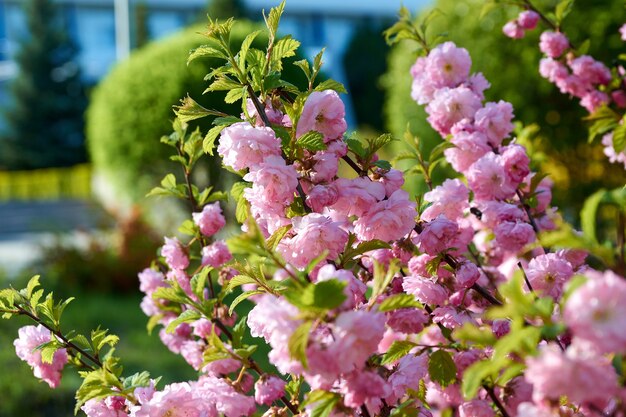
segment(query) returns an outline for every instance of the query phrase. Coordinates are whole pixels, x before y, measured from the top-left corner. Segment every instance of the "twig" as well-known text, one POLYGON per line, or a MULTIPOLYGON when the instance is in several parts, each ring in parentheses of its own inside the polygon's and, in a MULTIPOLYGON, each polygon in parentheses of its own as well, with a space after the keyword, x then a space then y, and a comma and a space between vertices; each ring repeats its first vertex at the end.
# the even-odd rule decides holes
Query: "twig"
POLYGON ((501 413, 503 417, 510 417, 510 416, 506 409, 495 394, 495 393, 493 388, 486 385, 483 385, 483 387, 487 392, 489 396, 496 406, 501 413))

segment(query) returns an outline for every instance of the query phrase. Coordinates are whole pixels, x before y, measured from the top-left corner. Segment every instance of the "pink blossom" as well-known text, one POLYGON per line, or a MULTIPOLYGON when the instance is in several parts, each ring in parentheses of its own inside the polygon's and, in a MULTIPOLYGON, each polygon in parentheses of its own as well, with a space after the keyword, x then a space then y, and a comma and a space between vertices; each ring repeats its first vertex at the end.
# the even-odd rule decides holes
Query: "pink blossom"
POLYGON ((520 145, 512 144, 501 149, 501 154, 503 159, 505 172, 513 184, 520 184, 527 176, 530 172, 529 164, 530 160, 525 148, 520 145))
POLYGON ((182 343, 180 350, 181 355, 190 366, 197 371, 202 367, 203 361, 203 353, 207 345, 204 342, 195 340, 189 340, 182 343))
POLYGON ((389 395, 391 390, 387 382, 376 373, 369 371, 364 372, 355 372, 346 378, 344 383, 341 388, 341 391, 344 395, 344 403, 346 407, 358 408, 369 401, 378 400, 389 395))
POLYGON ((167 283, 165 282, 165 278, 162 273, 154 270, 150 268, 146 268, 138 274, 138 276, 140 283, 140 291, 150 296, 157 288, 167 286, 167 283))
POLYGON ((251 169, 249 173, 244 176, 244 180, 252 182, 253 186, 244 190, 244 195, 249 202, 258 199, 277 204, 288 205, 294 200, 294 193, 298 184, 298 173, 293 165, 286 165, 285 160, 280 156, 270 155, 264 159, 264 161, 251 169))
POLYGON ((612 78, 610 70, 601 62, 596 60, 592 57, 587 55, 582 55, 572 60, 569 65, 574 75, 578 76, 585 83, 595 85, 599 84, 604 85, 608 84, 612 78))
POLYGON ((396 401, 404 396, 408 389, 419 390, 420 380, 426 377, 428 370, 428 359, 427 355, 422 355, 416 356, 412 354, 408 354, 400 359, 397 365, 388 380, 393 396, 396 401))
POLYGON ((464 173, 471 167, 471 165, 483 156, 491 151, 486 135, 480 132, 468 132, 462 131, 454 134, 450 142, 456 147, 444 149, 444 154, 446 159, 456 171, 464 173))
POLYGON ((280 141, 275 135, 273 130, 268 127, 255 127, 246 122, 236 123, 222 130, 217 150, 219 155, 223 157, 223 163, 237 171, 255 166, 262 162, 267 156, 274 155, 278 156, 281 154, 280 141))
POLYGON ((294 236, 290 238, 283 238, 283 245, 279 246, 279 249, 288 262, 297 267, 302 268, 325 251, 328 251, 327 259, 335 259, 344 249, 348 239, 348 234, 340 226, 340 224, 323 215, 316 213, 310 213, 303 217, 296 217, 292 218, 294 236))
POLYGON ((432 100, 434 93, 438 88, 430 77, 426 70, 428 62, 427 57, 419 57, 411 68, 410 71, 413 79, 411 87, 411 97, 420 105, 427 104, 432 100))
MULTIPOLYGON (((283 114, 282 112, 274 108, 271 100, 267 99, 264 107, 264 111, 271 124, 278 125, 291 126, 291 122, 288 116, 283 114), (290 122, 287 124, 284 122, 290 122)), ((246 101, 246 109, 250 118, 256 119, 255 126, 264 126, 263 120, 259 117, 255 106, 249 97, 246 101)), ((245 120, 245 114, 242 113, 241 118, 245 120)))
POLYGON ((235 417, 250 416, 256 411, 256 407, 254 399, 239 392, 224 379, 212 376, 203 376, 191 387, 194 393, 194 397, 201 401, 203 405, 205 414, 202 416, 213 417, 220 415, 227 417, 235 417))
POLYGON ((438 88, 445 87, 455 87, 461 83, 465 82, 468 78, 471 65, 471 57, 466 49, 457 47, 453 42, 444 42, 433 49, 429 54, 427 60, 427 74, 438 88))
POLYGON ((404 176, 403 172, 395 169, 391 169, 383 173, 382 173, 379 181, 384 185, 385 189, 385 193, 386 197, 390 197, 393 193, 401 188, 404 183, 404 176))
POLYGON ((611 100, 620 108, 626 108, 626 93, 622 90, 614 90, 611 94, 611 100))
POLYGON ((347 216, 353 216, 351 215, 361 216, 379 201, 383 200, 385 196, 385 186, 379 182, 373 181, 366 177, 359 177, 354 179, 338 178, 333 184, 338 193, 338 198, 331 208, 347 216))
POLYGON ((188 382, 167 385, 162 391, 157 391, 148 402, 139 406, 132 407, 130 415, 133 417, 166 417, 176 415, 182 415, 190 417, 204 417, 204 405, 201 399, 194 396, 192 388, 188 382))
POLYGON ((524 29, 519 25, 517 21, 509 21, 503 26, 502 30, 505 35, 510 38, 515 39, 520 39, 524 37, 525 33, 524 29))
POLYGON ((430 255, 437 255, 447 251, 453 247, 453 243, 459 233, 459 227, 457 223, 447 219, 444 215, 440 215, 435 219, 423 225, 423 228, 417 239, 417 243, 419 250, 430 255))
POLYGON ((490 87, 490 83, 486 79, 482 73, 475 73, 470 76, 469 79, 462 85, 468 88, 478 96, 482 101, 484 98, 484 91, 490 87))
POLYGON ((573 403, 596 402, 604 402, 617 392, 617 376, 613 367, 608 359, 600 356, 590 356, 577 351, 571 347, 564 353, 554 343, 541 348, 539 356, 527 358, 527 369, 525 375, 526 380, 533 385, 533 401, 539 402, 545 399, 558 401, 560 397, 565 395, 573 403))
MULTIPOLYGON (((182 323, 177 326, 174 332, 170 333, 166 332, 165 327, 159 331, 159 336, 163 344, 171 351, 178 354, 181 350, 184 343, 191 340, 192 329, 190 325, 186 323, 182 323)), ((174 321, 175 317, 169 317, 162 323, 166 327, 173 319, 174 321)))
POLYGON ((420 332, 429 321, 429 315, 423 310, 419 308, 401 308, 388 313, 387 325, 395 331, 408 334, 416 334, 420 332))
POLYGON ((218 201, 214 203, 205 205, 200 213, 192 213, 192 216, 195 223, 199 228, 202 234, 209 237, 213 235, 223 228, 226 222, 218 201))
POLYGON ((321 92, 315 91, 310 94, 305 103, 296 130, 296 136, 299 137, 309 131, 316 131, 322 133, 326 142, 339 138, 345 133, 347 126, 345 119, 345 110, 344 105, 338 94, 332 90, 326 90, 321 92))
POLYGON ((481 100, 473 91, 466 87, 449 88, 445 87, 436 91, 433 99, 426 108, 426 112, 429 114, 428 121, 434 129, 438 131, 443 136, 447 135, 454 124, 466 118, 472 119, 474 115, 481 107, 481 100))
POLYGON ((360 310, 358 311, 347 311, 340 314, 337 318, 334 324, 334 331, 335 343, 332 344, 331 353, 341 359, 341 367, 344 372, 350 370, 355 367, 360 368, 371 355, 377 352, 378 343, 381 341, 385 331, 385 315, 381 313, 365 311, 360 310))
POLYGON ((496 228, 501 223, 507 221, 512 222, 520 220, 525 220, 526 216, 522 209, 516 205, 499 201, 486 201, 477 203, 477 207, 481 213, 481 221, 488 227, 492 229, 496 228))
POLYGON ((569 76, 569 72, 567 68, 564 64, 559 61, 555 60, 551 58, 544 58, 540 60, 539 69, 541 76, 547 79, 551 82, 556 83, 560 83, 569 76))
POLYGON ((534 29, 537 25, 540 18, 539 14, 531 10, 526 10, 521 12, 518 16, 516 20, 520 27, 526 30, 530 30, 534 29))
POLYGON ((469 322, 473 322, 473 320, 466 311, 449 306, 445 306, 443 307, 439 307, 433 310, 433 323, 439 323, 449 329, 454 329, 461 326, 465 323, 469 322))
POLYGON ((427 192, 424 196, 424 200, 433 204, 421 213, 421 219, 427 221, 433 220, 438 216, 443 214, 447 219, 454 220, 463 217, 464 212, 468 207, 469 189, 458 179, 446 179, 442 185, 436 187, 431 191, 427 192))
POLYGON ((589 280, 574 292, 568 299, 565 306, 564 315, 565 322, 571 330, 575 338, 588 342, 598 353, 609 353, 614 352, 620 354, 626 352, 626 307, 626 281, 622 278, 609 271, 603 273, 588 271, 589 280))
POLYGON ((492 153, 487 153, 472 165, 466 175, 469 187, 474 193, 476 199, 486 200, 511 198, 515 193, 516 186, 511 183, 505 169, 503 156, 492 153))
POLYGON ((354 232, 360 240, 364 241, 376 239, 382 240, 387 242, 400 239, 407 234, 412 231, 415 225, 416 207, 415 202, 409 200, 408 193, 403 190, 399 189, 392 194, 389 198, 378 203, 372 207, 361 217, 355 223, 354 232))
MULTIPOLYGON (((522 403, 532 401, 532 385, 525 380, 523 376, 519 376, 514 378, 506 384, 504 391, 503 400, 507 409, 511 411, 518 410, 518 406, 522 403)), ((538 417, 540 416, 531 415, 534 417, 538 417)))
POLYGON ((557 58, 561 56, 565 50, 569 48, 569 40, 564 34, 559 32, 546 31, 541 34, 539 47, 542 52, 551 58, 557 58))
POLYGON ((258 404, 267 405, 271 405, 275 401, 284 395, 286 382, 275 376, 268 376, 266 377, 261 377, 255 384, 255 400, 258 404))
POLYGON ((316 185, 307 192, 306 201, 308 206, 315 212, 320 213, 327 207, 331 206, 336 203, 339 197, 338 189, 332 185, 316 185))
POLYGON ((463 288, 469 288, 475 283, 476 283, 481 276, 480 272, 478 268, 473 262, 465 261, 459 265, 456 271, 456 282, 463 288))
POLYGON ((219 240, 208 246, 202 248, 202 266, 211 266, 217 268, 223 265, 232 259, 232 255, 226 244, 223 240, 219 240))
POLYGON ((489 144, 495 147, 499 146, 504 138, 508 137, 514 127, 512 121, 514 117, 512 104, 501 100, 497 103, 491 102, 486 103, 484 107, 478 110, 475 115, 475 123, 476 129, 486 135, 489 144))
POLYGON ((596 89, 585 94, 581 99, 580 104, 590 113, 592 113, 602 106, 608 104, 610 100, 609 96, 605 93, 596 89))
POLYGON ((560 413, 555 413, 547 406, 538 406, 530 402, 523 402, 518 405, 517 410, 517 417, 556 417, 560 415, 560 413))
POLYGON ((572 266, 564 259, 553 253, 538 256, 530 261, 526 269, 526 274, 530 283, 534 290, 544 295, 548 295, 556 299, 560 297, 565 283, 570 279, 573 274, 572 266))
POLYGON ((37 326, 32 325, 21 327, 18 331, 18 338, 13 341, 17 356, 33 368, 34 376, 43 380, 52 388, 58 387, 61 377, 61 373, 65 365, 69 359, 65 348, 56 350, 50 363, 44 362, 41 354, 41 350, 35 349, 39 346, 52 340, 52 336, 50 331, 41 324, 37 326))
POLYGON ((626 154, 623 152, 616 153, 613 144, 613 132, 611 132, 605 135, 604 135, 602 139, 602 143, 604 146, 603 152, 608 158, 611 163, 622 163, 626 167, 626 154))
POLYGON ((172 238, 165 237, 165 245, 161 249, 161 254, 165 259, 168 266, 173 269, 183 270, 189 266, 189 259, 182 245, 176 237, 172 238))
POLYGON ((500 245, 501 249, 512 252, 517 252, 529 243, 535 241, 536 237, 535 233, 531 225, 525 222, 519 221, 506 221, 499 224, 495 227, 494 232, 496 238, 496 242, 500 245))
POLYGON ((443 305, 448 298, 448 292, 446 288, 433 281, 423 277, 411 275, 404 278, 403 283, 403 288, 406 293, 413 295, 422 303, 432 305, 443 305))
POLYGON ((317 152, 312 158, 313 165, 312 169, 308 173, 309 177, 313 183, 323 183, 331 181, 337 175, 338 167, 338 156, 332 152, 317 152))
POLYGON ((491 406, 489 402, 484 400, 475 399, 471 401, 461 404, 459 408, 459 417, 495 417, 495 413, 491 406))
POLYGON ((92 399, 87 401, 80 409, 89 417, 127 417, 128 415, 125 410, 125 401, 124 397, 118 396, 113 397, 107 397, 106 399, 98 400, 92 399))

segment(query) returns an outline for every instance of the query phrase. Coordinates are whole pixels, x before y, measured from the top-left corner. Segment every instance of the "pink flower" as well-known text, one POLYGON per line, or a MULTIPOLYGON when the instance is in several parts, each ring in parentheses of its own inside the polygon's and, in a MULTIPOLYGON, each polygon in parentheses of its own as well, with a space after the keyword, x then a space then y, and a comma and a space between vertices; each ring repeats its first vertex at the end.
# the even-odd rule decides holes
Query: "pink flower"
POLYGON ((512 122, 513 116, 513 108, 511 104, 502 100, 497 103, 490 102, 485 104, 485 106, 477 111, 475 115, 475 125, 477 130, 484 133, 487 137, 488 143, 495 147, 499 146, 504 138, 508 137, 514 127, 512 122))
POLYGON ((527 176, 530 172, 529 164, 530 160, 524 147, 520 145, 512 144, 501 149, 501 154, 503 159, 505 172, 513 184, 520 184, 527 176))
POLYGON ((590 56, 586 55, 582 55, 572 60, 569 65, 574 75, 579 76, 582 82, 594 85, 598 84, 605 85, 609 83, 612 78, 610 70, 601 62, 596 60, 590 56))
POLYGON ((112 396, 102 400, 98 400, 92 399, 86 402, 80 409, 89 417, 127 417, 128 415, 125 410, 126 406, 124 397, 118 396, 112 396))
POLYGON ((411 68, 410 72, 413 79, 411 89, 411 97, 420 105, 427 104, 432 100, 434 93, 438 88, 433 82, 426 70, 428 62, 427 57, 419 57, 411 68))
POLYGON ((509 21, 503 26, 502 30, 505 35, 510 38, 515 39, 520 39, 524 37, 525 33, 524 29, 519 25, 517 21, 509 21))
POLYGON ((327 207, 331 206, 336 203, 339 197, 338 191, 335 186, 329 185, 316 185, 307 192, 306 202, 308 206, 315 212, 320 213, 327 207))
POLYGON ((420 332, 429 321, 429 316, 424 310, 417 308, 401 308, 388 313, 387 324, 393 331, 409 334, 416 334, 420 332))
POLYGON ((487 153, 472 165, 466 175, 469 187, 475 193, 475 198, 481 200, 504 199, 511 198, 515 193, 516 187, 511 182, 506 172, 504 163, 505 161, 501 155, 497 155, 493 153, 487 153))
POLYGON ((366 177, 358 177, 353 179, 339 178, 333 183, 338 193, 338 200, 332 205, 332 209, 337 211, 346 216, 353 216, 351 215, 361 216, 379 201, 383 200, 385 196, 385 189, 384 185, 377 181, 373 181, 366 177))
POLYGON ((482 73, 475 73, 470 76, 469 79, 462 85, 468 88, 478 96, 482 101, 484 98, 484 91, 490 87, 490 83, 486 79, 482 73))
POLYGON ((344 383, 341 388, 341 391, 344 395, 344 403, 346 407, 358 408, 367 402, 375 400, 380 401, 380 398, 388 396, 391 390, 387 382, 376 373, 369 371, 364 372, 355 372, 346 378, 344 383))
POLYGON ((480 132, 470 132, 462 131, 454 134, 450 142, 456 147, 444 149, 444 154, 446 159, 456 171, 464 173, 471 167, 471 165, 483 156, 491 151, 486 135, 480 132))
POLYGON ((304 268, 310 262, 325 251, 328 251, 327 259, 335 259, 344 249, 348 239, 348 234, 340 226, 340 224, 323 215, 315 213, 311 213, 303 217, 296 217, 292 218, 294 237, 283 239, 283 245, 279 246, 279 249, 283 254, 288 262, 299 268, 304 268))
POLYGON ((530 261, 526 269, 526 275, 534 290, 544 295, 548 295, 558 300, 562 292, 564 284, 570 279, 573 274, 572 266, 564 259, 553 253, 538 256, 530 261))
MULTIPOLYGON (((159 331, 159 336, 162 342, 168 349, 174 353, 180 353, 182 348, 183 344, 191 339, 192 329, 190 325, 186 323, 182 323, 176 327, 173 333, 166 332, 164 328, 159 331)), ((163 321, 162 325, 166 326, 173 320, 175 319, 175 315, 174 317, 169 317, 163 321)))
POLYGON ((214 203, 205 205, 200 213, 192 213, 192 216, 195 223, 199 228, 202 234, 209 237, 213 235, 222 229, 226 222, 218 201, 214 203))
POLYGON ((564 34, 559 32, 546 31, 541 34, 539 47, 542 52, 551 58, 557 58, 561 56, 565 50, 569 48, 569 40, 564 34))
POLYGON ((614 352, 620 354, 626 352, 626 307, 626 281, 622 278, 609 271, 603 273, 588 271, 589 280, 569 297, 566 303, 564 313, 564 320, 573 333, 574 337, 587 342, 600 353, 609 353, 614 352))
POLYGON ((461 326, 465 323, 469 322, 473 322, 473 320, 470 316, 467 311, 455 308, 451 306, 444 306, 436 308, 433 312, 433 323, 439 323, 449 329, 454 329, 461 326))
POLYGON ((429 54, 427 58, 427 75, 438 88, 447 87, 455 87, 461 83, 465 82, 468 78, 471 65, 471 57, 466 49, 457 47, 453 42, 446 42, 434 48, 429 54))
POLYGON ((150 296, 157 288, 167 286, 164 275, 160 272, 154 270, 150 268, 146 268, 138 274, 138 276, 140 283, 140 291, 150 296))
POLYGON ((459 265, 456 271, 456 282, 463 288, 469 288, 475 283, 476 283, 481 276, 480 272, 478 268, 473 262, 465 261, 459 265))
POLYGON ((619 30, 621 37, 622 40, 625 41, 626 41, 626 24, 623 24, 620 28, 619 30))
POLYGON ((420 380, 426 377, 428 368, 428 359, 427 355, 422 355, 416 356, 412 354, 408 354, 400 359, 397 365, 388 380, 391 387, 393 397, 396 401, 404 396, 408 389, 419 390, 420 380))
POLYGON ((471 401, 463 403, 459 408, 459 417, 495 417, 495 413, 489 402, 484 400, 475 399, 471 401))
POLYGON ((611 98, 616 105, 620 108, 626 108, 626 93, 622 90, 614 90, 611 94, 611 98))
POLYGON ((309 131, 316 131, 322 133, 326 142, 339 138, 345 133, 347 126, 345 119, 345 110, 343 102, 335 91, 331 90, 326 90, 321 92, 314 91, 310 94, 305 103, 296 130, 296 136, 299 137, 309 131))
POLYGON ((217 148, 218 153, 223 157, 223 163, 237 171, 255 166, 262 162, 269 155, 281 155, 280 140, 276 138, 273 130, 268 127, 255 127, 246 122, 240 123, 236 123, 224 129, 221 133, 219 144, 217 148))
POLYGON ((309 177, 313 183, 323 183, 331 181, 337 175, 338 167, 338 156, 332 152, 317 152, 312 158, 313 165, 312 169, 308 173, 309 177))
POLYGON ((252 182, 253 186, 244 190, 244 195, 248 201, 254 201, 258 199, 275 204, 288 205, 294 200, 294 193, 298 184, 298 173, 293 165, 286 165, 285 160, 280 156, 270 155, 264 159, 264 161, 252 168, 249 173, 244 176, 244 180, 252 182))
POLYGON ((404 278, 403 283, 403 288, 406 293, 413 295, 422 303, 432 305, 444 305, 448 298, 448 292, 446 288, 433 281, 423 277, 411 275, 404 278))
POLYGON ((217 241, 210 245, 202 248, 202 265, 205 266, 209 265, 215 268, 217 268, 221 266, 232 259, 232 255, 224 241, 220 240, 221 241, 217 241))
POLYGON ((496 238, 496 242, 500 245, 501 249, 512 252, 517 252, 529 243, 535 241, 536 237, 535 233, 531 225, 525 222, 519 221, 506 221, 497 225, 494 229, 494 233, 496 238))
POLYGON ((65 365, 68 361, 68 357, 66 349, 59 349, 54 353, 51 363, 44 362, 41 355, 41 351, 36 349, 39 346, 52 340, 51 332, 42 325, 34 326, 31 325, 22 327, 18 331, 18 337, 13 343, 18 357, 33 368, 34 376, 43 380, 52 388, 58 387, 61 377, 61 373, 65 365))
POLYGON ((540 75, 545 78, 554 83, 560 83, 564 80, 569 76, 569 72, 566 66, 562 63, 551 58, 544 58, 540 60, 539 69, 540 75))
POLYGON ((617 392, 617 375, 609 360, 600 356, 592 356, 578 352, 572 346, 563 353, 554 343, 541 348, 539 356, 527 358, 527 369, 525 375, 526 380, 533 385, 533 401, 539 402, 545 399, 558 401, 561 396, 567 396, 570 402, 575 403, 595 402, 602 403, 610 399, 617 392))
POLYGON ((172 238, 165 237, 165 245, 161 249, 161 254, 165 259, 168 266, 173 269, 183 270, 189 266, 189 261, 188 257, 183 248, 182 245, 176 237, 172 238))
POLYGON ((459 233, 459 227, 457 223, 449 220, 442 214, 435 219, 423 225, 423 229, 419 235, 417 243, 419 250, 433 256, 445 252, 451 248, 454 241, 459 233))
POLYGON ((608 104, 610 100, 609 96, 605 93, 601 91, 597 90, 593 90, 584 95, 581 99, 580 104, 590 113, 592 113, 602 106, 608 104))
MULTIPOLYGON (((256 405, 254 399, 235 390, 225 379, 212 376, 202 376, 198 382, 193 384, 192 389, 194 395, 203 405, 205 414, 201 416, 214 417, 221 415, 228 417, 244 417, 252 415, 256 410, 256 405)), ((188 416, 185 414, 179 414, 182 416, 188 416)), ((173 416, 178 416, 178 414, 173 414, 173 416)))
POLYGON ((255 400, 258 404, 267 405, 271 405, 275 401, 284 395, 286 382, 275 376, 268 376, 266 377, 261 377, 255 384, 255 400))
POLYGON ((433 220, 438 216, 443 214, 447 218, 451 220, 456 220, 463 217, 464 212, 468 207, 469 189, 458 179, 446 179, 442 185, 438 186, 424 195, 424 200, 433 204, 421 213, 421 219, 427 221, 433 220))
POLYGON ((481 107, 481 99, 472 91, 466 87, 449 88, 445 87, 436 91, 433 99, 426 108, 426 112, 429 114, 428 121, 434 129, 438 131, 443 136, 447 135, 454 124, 466 118, 473 119, 474 115, 481 107))
POLYGON ((335 321, 333 333, 335 340, 331 348, 331 353, 341 360, 340 366, 344 372, 348 371, 354 368, 360 369, 369 357, 377 352, 378 343, 382 340, 385 330, 385 315, 381 313, 365 311, 360 310, 358 311, 347 311, 340 314, 335 321))
POLYGON ((530 30, 534 29, 537 25, 540 18, 539 14, 531 10, 525 10, 519 14, 516 20, 520 27, 526 30, 530 30))
POLYGON ((399 189, 392 194, 389 198, 378 203, 372 207, 361 217, 355 223, 354 232, 360 240, 364 241, 376 239, 382 240, 387 242, 399 239, 412 231, 415 225, 416 207, 415 202, 409 200, 408 193, 403 190, 399 189))
POLYGON ((382 173, 381 177, 379 181, 384 185, 385 189, 385 194, 388 198, 396 191, 400 189, 404 183, 404 176, 403 172, 395 169, 390 169, 389 171, 382 173))
POLYGON ((198 371, 202 367, 203 361, 203 353, 207 345, 204 342, 195 340, 189 340, 182 343, 180 351, 181 355, 185 360, 194 370, 198 371))

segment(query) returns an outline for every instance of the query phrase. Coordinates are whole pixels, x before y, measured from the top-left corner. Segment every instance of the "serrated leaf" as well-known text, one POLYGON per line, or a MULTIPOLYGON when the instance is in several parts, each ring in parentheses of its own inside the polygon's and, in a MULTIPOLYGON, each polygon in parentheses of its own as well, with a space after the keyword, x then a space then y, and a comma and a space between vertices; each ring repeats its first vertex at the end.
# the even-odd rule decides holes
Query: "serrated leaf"
POLYGON ((304 60, 300 60, 293 63, 293 64, 301 69, 304 73, 306 77, 310 80, 311 75, 311 71, 309 62, 305 59, 304 60))
POLYGON ((597 212, 600 204, 606 195, 608 190, 600 189, 586 199, 580 212, 581 222, 581 227, 583 234, 594 242, 598 243, 596 230, 597 212))
POLYGON ((409 341, 395 340, 392 344, 382 358, 381 364, 384 365, 392 363, 407 355, 411 349, 412 349, 416 346, 415 343, 409 341))
POLYGON ((392 166, 390 162, 385 160, 377 160, 373 165, 386 171, 388 171, 392 169, 392 166))
POLYGON ((229 90, 225 97, 224 101, 229 104, 235 103, 239 100, 241 100, 246 92, 246 88, 236 88, 229 90))
POLYGON ((266 241, 266 246, 269 251, 275 251, 282 238, 291 230, 292 226, 290 223, 289 225, 283 226, 276 230, 266 241))
POLYGON ((571 11, 573 7, 574 1, 575 0, 563 0, 558 4, 557 5, 555 11, 556 21, 557 19, 557 24, 561 25, 560 24, 567 16, 571 11))
POLYGON ((190 53, 187 59, 187 65, 194 60, 200 58, 220 58, 226 60, 229 58, 221 51, 209 45, 203 45, 190 51, 190 53))
POLYGON ((223 113, 215 110, 208 109, 202 106, 190 97, 190 96, 186 96, 185 98, 181 100, 181 106, 174 106, 174 111, 180 121, 184 123, 209 116, 218 116, 223 115, 223 113))
POLYGON ((36 347, 36 349, 40 351, 41 357, 41 361, 45 364, 52 364, 54 357, 55 352, 59 349, 59 346, 55 339, 50 341, 36 347))
POLYGON ((215 141, 222 131, 226 126, 224 125, 218 125, 211 128, 204 138, 202 147, 204 152, 212 156, 214 155, 215 141))
POLYGON ((40 285, 39 278, 40 280, 40 275, 36 275, 31 278, 27 284, 26 291, 25 297, 29 300, 35 288, 39 286, 40 285))
POLYGON ((378 311, 382 312, 386 312, 404 308, 423 308, 420 302, 417 301, 413 295, 403 293, 399 293, 391 296, 382 301, 378 306, 378 311))
POLYGON ((272 51, 272 56, 271 56, 273 67, 278 70, 282 70, 282 59, 290 57, 295 56, 295 51, 300 47, 300 42, 296 40, 291 38, 291 36, 287 36, 274 44, 272 51))
POLYGON ((327 146, 324 141, 324 136, 322 133, 315 131, 310 131, 300 136, 297 140, 297 145, 304 149, 312 151, 318 151, 325 150, 327 146))
POLYGON ((283 0, 279 5, 271 9, 269 14, 266 18, 264 14, 264 18, 267 27, 270 33, 271 38, 275 37, 277 32, 280 19, 284 11, 285 1, 283 0))
POLYGON ((292 359, 297 360, 302 363, 303 367, 307 370, 308 366, 306 354, 306 350, 308 343, 309 333, 313 323, 310 321, 306 321, 299 326, 292 334, 289 339, 288 343, 288 347, 290 355, 292 359))
POLYGON ((171 321, 166 328, 166 333, 173 333, 180 324, 185 323, 196 321, 201 318, 201 314, 194 310, 186 310, 180 314, 177 318, 171 321))
POLYGON ((311 412, 311 417, 328 417, 339 402, 341 398, 336 394, 332 394, 332 397, 323 400, 318 403, 314 407, 311 412))
POLYGON ((246 37, 242 43, 239 53, 239 65, 245 68, 247 55, 250 48, 254 40, 261 32, 261 30, 256 30, 256 31, 249 33, 246 37))
POLYGON ((128 390, 133 389, 137 387, 145 387, 150 385, 150 373, 146 371, 142 371, 134 374, 128 377, 124 378, 123 385, 124 390, 128 390))
POLYGON ((179 232, 187 235, 194 236, 196 233, 198 229, 196 225, 192 220, 188 219, 187 219, 179 226, 178 230, 179 232))
POLYGON ((237 81, 230 78, 225 75, 220 75, 216 77, 206 90, 202 93, 217 91, 225 91, 235 89, 240 89, 243 87, 242 84, 237 81))
POLYGON ((254 295, 266 294, 265 293, 265 292, 261 290, 254 290, 250 291, 247 291, 241 294, 233 300, 229 308, 229 315, 233 315, 232 314, 237 305, 241 303, 241 302, 254 295))
POLYGON ((242 285, 251 284, 258 284, 258 281, 254 278, 247 275, 241 275, 241 274, 235 276, 229 280, 226 286, 226 290, 230 291, 235 288, 242 285))
POLYGON ((284 293, 285 298, 292 304, 302 310, 314 312, 324 312, 339 307, 346 299, 346 295, 342 292, 347 284, 334 278, 326 281, 321 281, 314 284, 307 285, 304 289, 294 288, 284 293))
POLYGON ((613 131, 613 136, 612 138, 614 151, 617 153, 621 153, 626 147, 626 123, 622 123, 617 126, 613 131))
POLYGON ((429 375, 432 381, 436 382, 444 388, 454 382, 455 382, 457 369, 450 353, 444 350, 437 350, 431 354, 429 358, 428 369, 429 375))
POLYGON ((314 91, 318 91, 333 90, 340 94, 343 93, 343 94, 347 93, 345 86, 341 83, 332 79, 327 79, 329 80, 325 80, 320 83, 315 87, 314 91))

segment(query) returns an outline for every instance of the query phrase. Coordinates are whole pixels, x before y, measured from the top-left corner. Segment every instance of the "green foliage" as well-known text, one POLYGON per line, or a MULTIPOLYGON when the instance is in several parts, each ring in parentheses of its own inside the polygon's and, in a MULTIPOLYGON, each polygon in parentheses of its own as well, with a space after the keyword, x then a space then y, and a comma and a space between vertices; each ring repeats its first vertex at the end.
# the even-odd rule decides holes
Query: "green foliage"
MULTIPOLYGON (((506 21, 513 19, 520 10, 510 6, 497 6, 481 17, 484 0, 437 0, 432 6, 442 12, 429 21, 426 34, 431 38, 443 33, 447 33, 447 39, 468 50, 473 60, 472 71, 483 72, 492 87, 485 91, 488 101, 506 100, 513 104, 516 118, 526 125, 537 124, 541 132, 530 145, 541 171, 547 172, 556 183, 554 190, 554 205, 565 208, 564 215, 573 221, 582 203, 581 195, 587 195, 601 186, 612 188, 624 183, 626 179, 622 166, 608 163, 599 145, 591 146, 587 144, 587 127, 584 121, 585 111, 577 102, 560 93, 557 88, 538 74, 538 63, 542 56, 537 46, 541 30, 529 31, 524 39, 512 40, 503 35, 501 29, 506 21), (570 187, 576 187, 575 193, 570 187)), ((401 137, 409 123, 411 131, 422 139, 425 156, 441 139, 427 124, 425 111, 410 98, 411 77, 408 70, 417 57, 415 42, 404 42, 395 46, 389 57, 389 68, 383 80, 386 91, 385 110, 386 127, 395 137, 401 137)), ((624 49, 618 31, 623 19, 623 0, 604 1, 601 8, 595 0, 579 0, 563 23, 563 29, 577 46, 582 45, 586 39, 590 40, 590 54, 611 66, 611 60, 624 49)), ((543 11, 552 11, 558 2, 554 0, 533 1, 543 11)), ((443 178, 435 176, 435 184, 443 178)))
POLYGON ((83 136, 83 113, 86 106, 85 92, 80 77, 80 71, 76 60, 77 50, 63 29, 64 23, 52 0, 30 0, 24 2, 29 36, 24 39, 15 57, 16 62, 19 68, 18 75, 11 83, 12 103, 6 114, 8 131, 6 137, 0 138, 0 167, 11 169, 30 169, 50 167, 68 166, 83 162, 86 160, 83 136))
MULTIPOLYGON (((210 85, 202 78, 223 62, 207 53, 206 38, 198 34, 207 30, 204 26, 194 26, 163 40, 152 43, 134 52, 129 59, 117 65, 93 92, 87 115, 87 137, 89 150, 95 170, 114 188, 116 200, 130 202, 142 202, 145 195, 156 182, 168 172, 179 172, 175 163, 169 160, 171 150, 159 143, 160 137, 171 134, 172 106, 179 104, 180 97, 191 96, 194 101, 185 100, 177 110, 189 119, 189 133, 200 127, 202 132, 209 132, 204 139, 204 150, 211 151, 223 125, 213 126, 211 118, 191 120, 190 116, 212 108, 229 114, 239 114, 242 107, 238 104, 224 104, 225 92, 219 92, 203 95, 203 91, 210 85), (186 65, 189 50, 195 50, 193 61, 186 65)), ((195 182, 201 185, 211 184, 219 188, 229 181, 229 174, 220 169, 217 157, 209 157, 197 168, 205 180, 195 182)), ((231 48, 236 51, 249 33, 259 28, 256 24, 241 22, 234 26, 231 36, 231 48)), ((298 80, 304 84, 300 70, 292 65, 285 65, 285 77, 298 80)), ((255 48, 267 43, 267 35, 259 34, 252 43, 255 48)))
POLYGON ((455 381, 457 369, 450 353, 444 350, 437 350, 430 355, 429 358, 428 369, 429 375, 432 381, 436 382, 444 388, 455 381))

